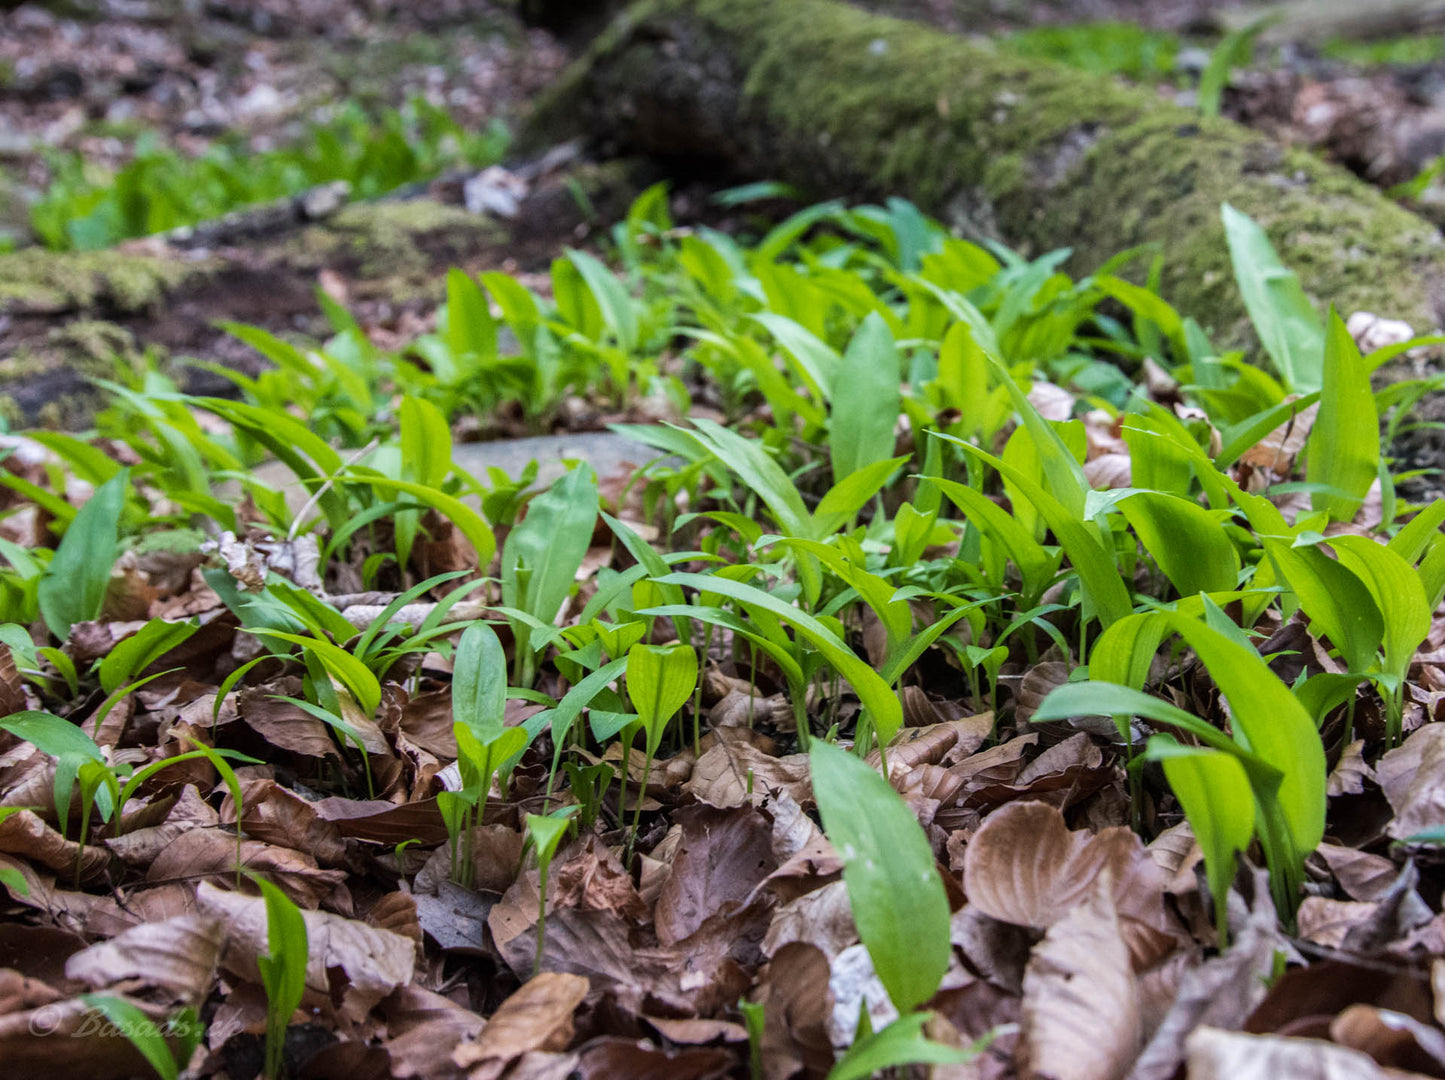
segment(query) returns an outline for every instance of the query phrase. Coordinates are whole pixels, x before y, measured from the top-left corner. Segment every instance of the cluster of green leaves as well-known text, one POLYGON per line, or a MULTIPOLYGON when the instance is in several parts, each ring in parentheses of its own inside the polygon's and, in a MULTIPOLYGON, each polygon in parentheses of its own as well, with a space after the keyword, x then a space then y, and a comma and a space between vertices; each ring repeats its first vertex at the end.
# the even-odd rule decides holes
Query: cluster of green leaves
MULTIPOLYGON (((551 302, 504 276, 452 274, 438 332, 402 355, 382 354, 343 310, 329 307, 337 335, 315 349, 235 326, 277 365, 254 380, 235 377, 242 400, 188 397, 154 370, 117 384, 96 433, 127 447, 128 471, 83 438, 44 436, 64 464, 46 487, 0 471, 0 480, 50 512, 52 549, 4 549, 0 618, 44 624, 40 646, 16 625, 12 653, 40 693, 61 703, 95 678, 111 697, 139 685, 179 629, 144 631, 91 672, 80 673, 52 643, 101 610, 111 562, 158 530, 244 530, 223 483, 240 484, 257 510, 250 524, 289 544, 314 534, 323 581, 345 568, 398 597, 366 630, 355 629, 328 600, 273 573, 251 592, 214 567, 206 579, 251 635, 305 672, 299 706, 326 721, 366 768, 364 733, 396 660, 420 649, 452 656, 457 769, 438 804, 450 834, 454 877, 469 880, 471 832, 531 745, 551 736, 550 797, 565 774, 577 809, 527 822, 543 872, 566 830, 604 816, 613 773, 596 752, 644 737, 642 787, 630 805, 623 767, 615 823, 631 808, 630 852, 655 757, 698 737, 700 657, 724 641, 737 668, 786 688, 801 749, 811 752, 823 822, 842 855, 859 931, 903 1019, 854 1047, 867 1063, 920 1060, 920 1013, 947 962, 947 905, 921 833, 883 780, 856 759, 886 748, 904 721, 897 688, 927 661, 930 683, 983 709, 995 704, 1001 667, 1056 649, 1077 671, 1034 716, 1113 715, 1124 757, 1158 762, 1203 845, 1211 887, 1222 908, 1238 852, 1259 841, 1282 913, 1291 913, 1325 820, 1323 723, 1378 693, 1399 737, 1406 670, 1445 591, 1445 506, 1409 507, 1398 494, 1387 447, 1431 379, 1371 390, 1369 373, 1414 342, 1362 356, 1337 315, 1317 313, 1258 225, 1226 206, 1221 217, 1241 293, 1265 348, 1259 367, 1214 346, 1203 328, 1159 297, 1160 257, 1137 249, 1076 280, 1061 271, 1067 251, 1032 258, 955 238, 902 199, 879 206, 815 205, 769 227, 750 245, 712 229, 677 229, 661 188, 646 192, 612 234, 619 270, 577 251, 554 263, 551 302), (664 536, 656 546, 605 509, 593 470, 580 464, 540 491, 530 475, 479 479, 454 466, 449 420, 463 412, 567 389, 618 396, 662 392, 680 401, 701 385, 722 402, 730 422, 618 427, 667 453, 634 479, 664 536), (1230 705, 1229 731, 1157 697, 1155 657, 1176 637, 1194 653, 1230 705), (1260 627, 1299 613, 1339 664, 1286 685, 1260 654, 1260 627), (1259 441, 1318 405, 1300 465, 1282 464, 1263 493, 1239 482, 1237 464, 1259 441), (482 576, 417 574, 415 545, 447 528, 474 547, 482 576), (1090 432, 1115 431, 1129 450, 1130 486, 1095 491, 1084 473, 1090 432), (627 554, 626 569, 603 568, 588 599, 561 615, 598 529, 627 554), (308 495, 299 511, 248 471, 267 454, 285 464, 308 495), (1174 381, 1196 412, 1164 409, 1135 384, 1148 359, 1174 381), (1374 485, 1381 491, 1378 539, 1325 533, 1355 516, 1374 485), (1045 378, 1068 388, 1080 409, 1046 420, 1030 388, 1045 378), (60 497, 66 469, 99 489, 78 513, 60 497), (446 620, 463 596, 481 598, 492 621, 446 620), (504 721, 509 698, 543 705, 523 725, 504 721), (420 623, 401 620, 402 607, 427 596, 439 602, 420 623), (1311 503, 1289 520, 1271 497, 1299 492, 1311 503), (1136 746, 1132 717, 1170 730, 1136 746), (538 691, 540 671, 561 676, 557 698, 538 691), (841 710, 844 680, 862 709, 841 710), (833 746, 851 733, 853 760, 833 746)), ((54 740, 52 752, 102 808, 120 803, 90 749, 54 740)))
POLYGON ((1063 26, 1038 26, 1000 38, 1003 49, 1021 56, 1055 60, 1086 71, 1121 75, 1139 82, 1172 80, 1176 74, 1176 58, 1181 46, 1180 37, 1166 31, 1150 30, 1133 23, 1103 21, 1063 26))
POLYGON ((506 132, 496 125, 479 132, 467 130, 445 111, 418 97, 375 118, 350 103, 328 122, 315 124, 292 147, 252 152, 243 141, 219 142, 199 156, 185 156, 147 134, 138 139, 129 161, 116 171, 104 170, 77 152, 50 155, 51 184, 31 210, 31 226, 44 245, 57 250, 106 248, 122 240, 212 219, 249 204, 295 195, 315 185, 346 180, 356 197, 373 197, 407 183, 431 177, 447 169, 494 163, 506 147, 506 132))

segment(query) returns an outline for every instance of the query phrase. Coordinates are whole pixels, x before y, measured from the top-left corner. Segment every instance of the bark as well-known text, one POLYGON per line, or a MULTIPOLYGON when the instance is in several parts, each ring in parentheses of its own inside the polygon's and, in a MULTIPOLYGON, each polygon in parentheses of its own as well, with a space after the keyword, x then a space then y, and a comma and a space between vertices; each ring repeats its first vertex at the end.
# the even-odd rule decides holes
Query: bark
POLYGON ((1071 246, 1075 273, 1087 272, 1115 253, 1139 244, 1156 244, 1165 255, 1164 292, 1178 306, 1211 327, 1222 345, 1252 341, 1229 265, 1218 208, 1226 201, 1260 221, 1316 302, 1401 317, 1423 332, 1445 323, 1445 244, 1437 230, 1348 173, 1231 123, 1163 102, 1154 92, 1090 74, 1002 55, 988 45, 824 0, 643 0, 621 14, 535 111, 527 138, 538 143, 579 132, 620 149, 719 163, 747 175, 791 181, 819 196, 905 196, 961 232, 997 236, 1031 254, 1071 246))

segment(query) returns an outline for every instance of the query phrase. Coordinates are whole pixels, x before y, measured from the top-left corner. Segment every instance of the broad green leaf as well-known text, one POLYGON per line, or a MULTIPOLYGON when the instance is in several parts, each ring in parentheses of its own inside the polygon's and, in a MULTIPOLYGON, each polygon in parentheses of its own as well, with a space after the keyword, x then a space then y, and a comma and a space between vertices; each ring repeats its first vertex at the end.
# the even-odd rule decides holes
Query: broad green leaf
POLYGON ((437 406, 423 398, 407 395, 402 400, 398 412, 402 467, 404 478, 431 488, 438 488, 452 469, 452 447, 450 430, 445 416, 437 406))
POLYGON ((1016 519, 996 503, 980 492, 954 481, 929 477, 929 482, 943 492, 980 531, 992 537, 1006 555, 1018 566, 1027 597, 1034 598, 1042 594, 1058 567, 1059 558, 1049 553, 1016 519))
POLYGON ((638 327, 632 301, 622 283, 595 257, 583 251, 568 248, 566 255, 582 277, 597 303, 605 323, 616 339, 619 347, 626 353, 634 352, 638 345, 638 327))
POLYGON ((768 330, 789 355, 800 378, 821 400, 831 398, 835 379, 843 361, 834 349, 794 320, 773 312, 760 312, 751 318, 768 330))
POLYGON ((893 458, 886 458, 861 467, 835 483, 823 496, 813 514, 813 531, 808 535, 813 538, 829 536, 849 525, 862 507, 879 492, 898 468, 908 460, 907 455, 893 458))
POLYGON ((316 656, 329 672, 347 688, 367 717, 373 717, 380 704, 381 686, 375 675, 359 660, 348 651, 327 641, 292 633, 262 628, 246 628, 244 632, 277 639, 297 645, 316 656))
MULTIPOLYGON (((497 354, 497 329, 485 295, 475 280, 462 269, 453 268, 448 271, 446 282, 446 341, 453 360, 458 361, 468 357, 481 360, 493 357, 497 354)), ((419 476, 424 483, 435 483, 419 476)))
POLYGON ((463 633, 454 656, 452 688, 452 711, 455 723, 465 724, 483 743, 503 728, 507 685, 507 667, 504 649, 494 630, 486 622, 473 622, 463 633))
POLYGON ((1339 315, 1331 309, 1324 351, 1323 380, 1319 410, 1308 439, 1306 477, 1309 482, 1327 485, 1346 494, 1334 495, 1317 492, 1312 495, 1313 509, 1327 511, 1334 520, 1352 520, 1377 475, 1380 457, 1379 424, 1367 370, 1356 345, 1339 315))
POLYGON ((1283 266, 1264 231, 1247 216, 1224 203, 1221 212, 1234 271, 1242 299, 1264 346, 1289 390, 1302 394, 1322 389, 1325 328, 1294 273, 1283 266))
POLYGON ((135 633, 119 642, 100 662, 98 673, 102 689, 107 695, 111 694, 165 654, 190 638, 199 627, 195 622, 168 622, 158 618, 149 621, 135 633))
POLYGON ((698 681, 698 660, 696 652, 690 645, 682 644, 667 646, 640 644, 630 649, 627 655, 626 686, 628 696, 646 733, 649 758, 657 753, 667 723, 692 697, 698 681))
POLYGON ((101 611, 113 566, 119 553, 119 522, 129 482, 128 471, 122 470, 95 491, 75 515, 39 583, 37 592, 40 614, 53 635, 62 641, 67 638, 73 624, 97 618, 101 611))
POLYGON ((777 521, 789 535, 815 539, 812 519, 796 487, 783 470, 757 441, 748 439, 708 419, 697 417, 694 421, 696 430, 690 433, 744 482, 768 507, 777 521))
POLYGON ((545 492, 533 499, 522 522, 511 530, 503 546, 502 565, 503 603, 526 611, 544 623, 552 624, 572 587, 590 543, 598 512, 598 491, 596 477, 589 465, 581 464, 561 477, 545 492), (523 582, 516 571, 522 566, 531 576, 523 582))
POLYGON ((1430 632, 1431 610, 1420 576, 1413 566, 1394 551, 1366 537, 1342 534, 1329 540, 1341 564, 1353 573, 1368 590, 1383 618, 1383 645, 1386 670, 1404 679, 1417 649, 1430 632))
POLYGON ((915 1013, 902 1016, 881 1030, 857 1039, 827 1074, 827 1080, 868 1080, 881 1072, 889 1076, 901 1065, 958 1065, 972 1061, 992 1038, 989 1034, 969 1049, 960 1049, 927 1039, 921 1030, 931 1017, 930 1013, 915 1013))
POLYGON ((266 1071, 268 1076, 280 1076, 286 1031, 292 1015, 300 1005, 305 992, 309 950, 307 927, 300 910, 277 886, 255 874, 249 874, 261 892, 267 916, 268 953, 256 957, 267 998, 266 1071))
POLYGON ((56 771, 53 786, 54 801, 61 823, 68 819, 75 782, 80 768, 85 763, 105 764, 105 757, 97 744, 76 725, 65 719, 46 712, 22 711, 0 719, 0 729, 30 743, 42 752, 56 759, 56 771))
POLYGON ((843 861, 845 882, 858 933, 873 962, 874 969, 895 1007, 904 1014, 931 998, 950 962, 949 905, 931 848, 911 809, 880 775, 858 758, 817 738, 810 752, 812 784, 826 834, 843 861))
POLYGON ((1314 546, 1295 547, 1282 540, 1266 539, 1265 546, 1281 577, 1298 599, 1300 606, 1309 617, 1314 636, 1327 638, 1343 655, 1352 672, 1362 673, 1370 669, 1384 637, 1385 627, 1380 610, 1366 585, 1349 569, 1314 546))
POLYGON ((1239 556, 1218 515, 1185 498, 1153 491, 1142 491, 1120 500, 1118 506, 1146 549, 1182 596, 1230 590, 1235 587, 1240 569, 1239 556))
POLYGON ((863 320, 844 353, 832 394, 829 443, 833 475, 837 483, 860 469, 891 457, 894 444, 894 432, 900 408, 901 362, 893 336, 884 320, 875 311, 863 320))
POLYGON ((405 492, 449 519, 477 551, 479 567, 487 568, 496 552, 495 535, 484 519, 464 503, 434 487, 408 481, 392 479, 372 470, 354 468, 352 472, 338 478, 341 483, 366 484, 392 491, 405 492))
POLYGON ((157 1024, 144 1012, 130 1001, 114 996, 95 994, 81 994, 79 1000, 109 1021, 117 1035, 125 1037, 144 1058, 161 1080, 175 1080, 179 1075, 177 1063, 157 1024))
POLYGON ((1214 904, 1214 913, 1222 944, 1227 931, 1227 896, 1237 869, 1237 855, 1248 848, 1254 836, 1256 813, 1253 794, 1244 768, 1234 756, 1209 749, 1186 747, 1165 734, 1151 737, 1146 752, 1147 759, 1160 762, 1171 788, 1182 807, 1204 855, 1206 874, 1214 904))
POLYGON ((990 358, 990 366, 995 378, 1006 390, 1031 437, 1045 476, 1049 494, 1076 518, 1083 517, 1085 500, 1090 489, 1078 459, 1064 442, 1055 426, 1041 416, 998 359, 990 358))
POLYGON ((1387 546, 1412 565, 1416 563, 1432 541, 1440 535, 1440 527, 1445 521, 1445 499, 1437 499, 1417 513, 1396 535, 1387 546))

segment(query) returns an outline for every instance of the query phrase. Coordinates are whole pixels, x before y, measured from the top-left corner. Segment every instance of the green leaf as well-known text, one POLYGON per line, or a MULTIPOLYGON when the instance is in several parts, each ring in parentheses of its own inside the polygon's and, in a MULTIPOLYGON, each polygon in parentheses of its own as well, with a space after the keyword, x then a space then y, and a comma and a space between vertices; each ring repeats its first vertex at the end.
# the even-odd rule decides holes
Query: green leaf
POLYGON ((380 704, 381 690, 379 681, 366 665, 344 649, 324 640, 292 633, 262 628, 246 628, 244 632, 277 639, 298 645, 316 656, 330 673, 334 676, 349 690, 364 713, 369 717, 374 715, 380 704))
POLYGON ((118 643, 101 661, 98 672, 102 689, 109 696, 167 653, 191 637, 199 627, 195 622, 170 622, 160 619, 152 619, 132 635, 118 643))
POLYGON ((98 745, 76 725, 65 719, 46 712, 22 711, 0 719, 0 728, 34 745, 42 752, 57 759, 53 790, 56 809, 62 823, 68 819, 74 786, 81 766, 86 763, 106 764, 105 757, 98 745))
POLYGON ((1011 515, 995 502, 980 492, 955 481, 929 477, 928 481, 944 493, 982 533, 990 537, 1018 568, 1027 598, 1037 598, 1045 589, 1058 567, 1059 557, 1051 554, 1011 515))
POLYGON ((1005 368, 997 359, 990 357, 990 367, 995 377, 1008 393, 1033 442, 1035 451, 1042 466, 1049 494, 1076 518, 1083 518, 1086 499, 1090 488, 1078 459, 1064 442, 1055 426, 1043 418, 1005 368))
POLYGON ((113 996, 93 994, 81 994, 80 1000, 111 1023, 119 1034, 127 1039, 146 1060, 161 1080, 177 1080, 179 1073, 177 1062, 158 1027, 147 1014, 130 1001, 113 996))
MULTIPOLYGON (((923 1036, 922 1029, 931 1016, 928 1012, 902 1016, 881 1030, 857 1040, 827 1074, 827 1080, 869 1080, 880 1072, 911 1064, 963 1064, 975 1058, 981 1050, 979 1046, 963 1050, 932 1041, 923 1036)), ((989 1041, 987 1036, 981 1042, 989 1041)))
POLYGON ((488 567, 496 551, 495 535, 482 517, 461 501, 433 487, 404 480, 395 480, 368 469, 354 468, 351 473, 338 478, 340 483, 367 484, 387 490, 404 492, 411 495, 451 521, 477 551, 479 567, 488 567))
POLYGON ((1264 231, 1251 219, 1224 202, 1221 212, 1235 276, 1244 303, 1262 342, 1288 389, 1300 393, 1323 389, 1322 361, 1325 348, 1325 327, 1303 291, 1296 274, 1284 267, 1264 231))
POLYGON ((627 654, 626 687, 629 698, 647 735, 648 757, 654 756, 661 743, 663 733, 668 722, 691 698, 698 682, 698 657, 691 645, 680 644, 668 646, 640 644, 631 648, 627 654))
POLYGON ((448 350, 455 361, 470 357, 476 360, 490 359, 497 354, 497 330, 484 293, 474 279, 462 269, 453 268, 448 271, 446 282, 446 338, 448 350))
POLYGON ((1385 632, 1383 617, 1368 588, 1352 571, 1314 546, 1297 547, 1279 539, 1265 539, 1265 546, 1281 577, 1298 599, 1300 606, 1309 617, 1314 636, 1327 638, 1341 653, 1352 672, 1363 673, 1373 664, 1385 632))
POLYGON ((1306 477, 1309 482, 1327 485, 1346 494, 1336 495, 1317 492, 1312 495, 1312 508, 1328 512, 1332 518, 1348 521, 1353 518, 1378 473, 1380 457, 1379 421, 1371 388, 1369 374, 1358 348, 1339 315, 1331 308, 1324 352, 1323 382, 1319 410, 1308 440, 1306 477))
POLYGON ((502 550, 502 594, 504 604, 526 611, 545 624, 553 623, 571 588, 589 546, 598 513, 598 489, 595 475, 589 465, 582 464, 558 479, 548 490, 530 501, 525 519, 509 532, 502 550), (523 580, 516 571, 522 566, 531 576, 523 580))
POLYGON ((904 1014, 932 997, 950 961, 951 947, 949 936, 950 908, 928 841, 909 807, 880 775, 858 758, 817 738, 810 752, 812 782, 824 829, 843 862, 845 882, 858 933, 873 962, 874 969, 895 1007, 904 1014))
POLYGON ((256 957, 267 996, 266 1065, 265 1074, 272 1078, 280 1077, 287 1028, 292 1015, 300 1005, 305 993, 309 945, 305 921, 298 907, 278 887, 255 874, 250 874, 264 899, 267 916, 268 954, 256 957))
POLYGON ((872 718, 880 744, 886 745, 902 725, 902 706, 896 694, 873 668, 861 660, 835 635, 811 615, 753 586, 721 577, 681 572, 659 579, 659 584, 672 584, 690 587, 702 592, 716 593, 767 612, 793 627, 806 638, 851 685, 872 718))
POLYGON ((452 687, 452 711, 455 722, 465 725, 483 742, 503 728, 507 685, 507 667, 504 649, 495 632, 488 623, 477 621, 464 631, 457 646, 454 661, 452 687))
POLYGON ((1072 513, 1029 477, 1000 459, 954 437, 941 433, 940 436, 956 443, 968 453, 991 465, 1013 484, 1036 509, 1060 542, 1100 620, 1106 626, 1132 612, 1129 595, 1114 559, 1112 548, 1106 546, 1096 527, 1072 513))
POLYGON ((451 433, 445 416, 437 406, 423 398, 408 394, 401 401, 398 416, 403 477, 431 488, 438 488, 451 470, 452 462, 451 433))
POLYGON ((1413 566, 1396 552, 1366 537, 1342 534, 1329 540, 1341 564, 1353 573, 1369 592, 1383 618, 1383 645, 1386 670, 1404 680, 1416 651, 1430 632, 1431 610, 1421 578, 1413 566))
POLYGON ((789 366, 804 386, 821 401, 831 398, 834 384, 843 361, 834 349, 800 324, 784 315, 771 312, 753 314, 752 319, 767 329, 784 349, 790 361, 789 366))
POLYGON ((1204 855, 1206 873, 1214 903, 1214 913, 1222 944, 1227 930, 1227 896, 1237 868, 1237 855, 1248 848, 1254 836, 1256 811, 1253 794, 1244 768, 1235 757, 1215 750, 1185 747, 1171 737, 1159 734, 1151 738, 1145 754, 1149 760, 1161 762, 1167 780, 1181 805, 1204 855))
POLYGON ((1146 549, 1182 596, 1230 590, 1235 587, 1240 569, 1239 555, 1217 513, 1206 510, 1190 500, 1159 492, 1142 491, 1120 500, 1118 506, 1146 549))
POLYGON ((909 459, 907 455, 879 460, 857 469, 836 483, 824 494, 813 514, 813 531, 808 535, 813 538, 826 537, 849 525, 862 507, 883 487, 898 468, 909 459))
POLYGON ((894 444, 894 432, 900 408, 900 358, 891 332, 883 319, 874 311, 863 320, 844 353, 831 397, 830 454, 835 482, 842 480, 860 469, 891 457, 894 444))
POLYGON ((782 469, 756 440, 748 439, 706 418, 694 418, 695 430, 690 433, 743 481, 767 506, 779 524, 789 535, 806 538, 816 538, 812 519, 797 488, 782 469))
POLYGON ((619 347, 626 353, 634 352, 638 345, 638 326, 631 299, 620 281, 595 257, 583 251, 568 248, 566 255, 582 277, 597 303, 605 323, 616 339, 619 347))
POLYGON ((129 482, 128 470, 123 470, 96 490, 78 512, 66 531, 38 586, 39 610, 52 634, 60 640, 67 639, 72 624, 97 618, 101 612, 112 569, 119 552, 119 522, 129 482))

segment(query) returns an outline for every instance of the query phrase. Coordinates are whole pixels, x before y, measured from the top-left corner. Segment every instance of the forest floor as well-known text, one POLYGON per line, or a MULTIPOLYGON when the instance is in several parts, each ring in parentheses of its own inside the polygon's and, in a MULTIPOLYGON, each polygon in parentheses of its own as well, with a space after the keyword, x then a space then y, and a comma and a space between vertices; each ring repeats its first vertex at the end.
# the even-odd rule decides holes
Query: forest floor
MULTIPOLYGON (((84 18, 25 3, 0 16, 0 352, 8 421, 0 503, 0 862, 0 1073, 247 1080, 269 1070, 268 1031, 295 1079, 552 1080, 900 1077, 1083 1080, 1445 1077, 1445 616, 1445 507, 1408 505, 1413 479, 1376 436, 1392 400, 1352 430, 1338 403, 1365 406, 1370 366, 1412 336, 1383 313, 1291 324, 1356 396, 1276 367, 1260 401, 1196 385, 1183 321, 1081 267, 1022 263, 953 238, 907 206, 809 208, 810 194, 595 155, 585 144, 447 168, 374 196, 293 197, 93 251, 46 251, 29 209, 72 162, 121 170, 144 134, 190 157, 220 147, 284 150, 349 101, 374 112, 425 97, 468 131, 519 125, 572 49, 499 7, 454 0, 261 0, 255 3, 100 0, 84 18), (553 484, 466 444, 547 435, 552 458, 585 459, 553 484), (1065 709, 1085 664, 1152 693, 1065 709), (298 910, 310 951, 289 1010, 283 1002, 286 912, 298 910), (819 768, 867 772, 854 800, 813 788, 819 768), (890 725, 862 766, 828 762, 827 741, 866 750, 890 725), (969 322, 940 295, 974 296, 987 327, 969 322), (1189 801, 1188 760, 1220 801, 1189 801), (577 441, 617 423, 634 443, 577 441), (1366 473, 1321 460, 1349 444, 1366 473), (666 665, 688 666, 669 710, 666 665), (261 899, 237 868, 279 887, 261 899), (988 332, 1008 370, 983 359, 988 332)), ((1388 45, 1322 40, 1264 45, 1224 91, 1223 114, 1323 154, 1386 189, 1409 183, 1445 152, 1445 37, 1388 45)), ((1110 19, 1135 78, 1190 103, 1229 6, 1198 0, 1072 0, 1034 5, 1039 25, 1110 19), (1154 63, 1120 23, 1183 35, 1154 63)), ((1428 178, 1401 199, 1445 221, 1445 186, 1428 178)), ((1007 36, 1027 5, 1001 4, 997 28, 1007 36)), ((1076 52, 1068 35, 1016 47, 1076 52)))

